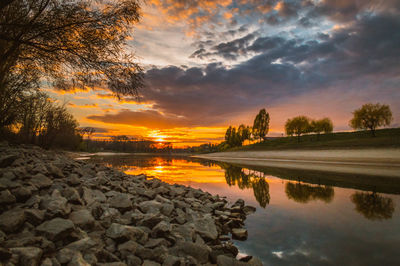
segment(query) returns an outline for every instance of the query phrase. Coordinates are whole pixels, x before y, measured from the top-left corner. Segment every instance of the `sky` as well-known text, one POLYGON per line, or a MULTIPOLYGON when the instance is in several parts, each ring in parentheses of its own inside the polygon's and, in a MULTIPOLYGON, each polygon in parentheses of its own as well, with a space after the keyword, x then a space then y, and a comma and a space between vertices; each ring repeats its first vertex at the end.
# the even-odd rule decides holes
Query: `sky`
POLYGON ((366 102, 389 104, 394 117, 392 127, 400 127, 400 1, 396 0, 232 0, 147 0, 142 6, 142 19, 133 30, 128 49, 133 51, 138 62, 145 69, 145 86, 139 92, 140 98, 127 97, 117 100, 106 89, 62 92, 49 89, 50 95, 66 103, 82 127, 90 126, 96 129, 95 137, 100 138, 123 134, 134 137, 172 142, 176 147, 222 142, 227 126, 252 125, 254 118, 260 109, 265 108, 271 117, 269 136, 282 136, 286 119, 300 115, 305 115, 314 119, 328 117, 332 119, 335 131, 347 131, 351 129, 348 124, 354 110, 366 102))

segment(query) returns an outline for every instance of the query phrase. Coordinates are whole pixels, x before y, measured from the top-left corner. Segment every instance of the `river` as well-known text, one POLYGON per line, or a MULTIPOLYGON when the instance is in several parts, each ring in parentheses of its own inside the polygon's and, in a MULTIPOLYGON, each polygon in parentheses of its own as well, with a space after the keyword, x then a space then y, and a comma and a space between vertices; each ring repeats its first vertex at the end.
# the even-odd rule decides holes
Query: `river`
POLYGON ((245 225, 248 230, 248 239, 244 241, 234 241, 242 254, 252 254, 260 258, 265 265, 400 265, 399 249, 400 245, 400 185, 396 180, 382 181, 377 177, 355 176, 331 173, 268 168, 253 168, 244 166, 185 157, 157 156, 111 155, 109 156, 94 156, 89 160, 117 168, 132 176, 141 173, 159 178, 165 182, 183 184, 226 197, 230 202, 242 197, 248 204, 256 207, 258 211, 247 218, 245 225))

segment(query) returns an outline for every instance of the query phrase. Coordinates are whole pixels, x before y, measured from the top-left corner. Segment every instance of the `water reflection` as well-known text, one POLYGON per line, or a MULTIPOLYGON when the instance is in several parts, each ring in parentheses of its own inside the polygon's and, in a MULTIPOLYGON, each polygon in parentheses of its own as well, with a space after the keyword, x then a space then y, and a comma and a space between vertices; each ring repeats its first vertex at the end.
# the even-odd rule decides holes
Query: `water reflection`
POLYGON ((326 203, 330 203, 334 197, 334 189, 330 186, 318 186, 307 184, 301 183, 287 182, 285 186, 285 192, 288 198, 300 203, 307 203, 313 200, 320 200, 326 203))
POLYGON ((247 189, 252 188, 255 198, 261 207, 265 208, 270 201, 269 185, 264 176, 263 172, 253 171, 228 164, 222 163, 220 165, 225 171, 225 176, 226 182, 229 186, 233 186, 237 185, 241 189, 247 189))
POLYGON ((368 193, 370 192, 355 192, 351 197, 351 201, 355 204, 356 208, 355 209, 366 218, 370 220, 380 220, 391 219, 395 208, 393 200, 391 198, 382 196, 374 192, 368 193))

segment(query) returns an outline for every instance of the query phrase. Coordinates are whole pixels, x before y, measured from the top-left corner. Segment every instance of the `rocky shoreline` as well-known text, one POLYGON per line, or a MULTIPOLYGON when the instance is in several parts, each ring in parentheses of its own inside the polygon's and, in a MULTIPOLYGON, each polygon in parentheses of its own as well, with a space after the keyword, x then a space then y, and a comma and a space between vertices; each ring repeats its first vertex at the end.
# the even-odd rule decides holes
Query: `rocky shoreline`
POLYGON ((257 257, 248 256, 237 259, 238 250, 231 241, 231 237, 242 240, 247 239, 247 231, 243 228, 245 217, 255 211, 254 207, 246 206, 242 199, 231 205, 224 199, 199 190, 179 185, 171 185, 154 178, 149 178, 143 175, 131 176, 105 166, 74 160, 63 154, 44 150, 33 146, 11 146, 6 143, 0 143, 0 265, 111 265, 115 266, 132 265, 263 265, 257 257))

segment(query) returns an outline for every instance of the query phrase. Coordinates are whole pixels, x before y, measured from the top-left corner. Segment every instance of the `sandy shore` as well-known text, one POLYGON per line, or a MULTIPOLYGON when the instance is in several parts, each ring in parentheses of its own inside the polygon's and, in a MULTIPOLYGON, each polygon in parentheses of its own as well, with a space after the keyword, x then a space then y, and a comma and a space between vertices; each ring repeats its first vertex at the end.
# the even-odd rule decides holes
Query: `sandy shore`
POLYGON ((259 166, 309 170, 328 171, 332 172, 361 174, 381 176, 385 176, 400 177, 400 149, 396 148, 387 148, 381 149, 339 150, 304 150, 300 151, 296 150, 274 151, 251 151, 229 152, 214 153, 195 156, 201 158, 231 163, 259 166))

